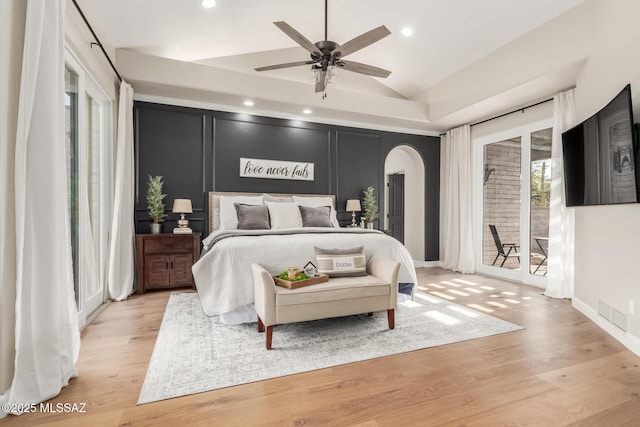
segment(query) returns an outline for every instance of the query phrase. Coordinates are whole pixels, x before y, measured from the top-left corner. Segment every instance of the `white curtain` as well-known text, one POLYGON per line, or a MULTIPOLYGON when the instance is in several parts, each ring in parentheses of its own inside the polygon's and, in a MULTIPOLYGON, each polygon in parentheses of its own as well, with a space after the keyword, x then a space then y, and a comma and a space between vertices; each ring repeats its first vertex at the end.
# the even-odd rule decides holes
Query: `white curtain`
POLYGON ((574 243, 575 213, 573 208, 567 208, 565 203, 564 182, 562 164, 562 133, 570 128, 575 122, 575 93, 573 89, 559 94, 554 97, 554 120, 552 140, 551 187, 551 195, 549 215, 549 235, 547 269, 547 286, 544 294, 550 297, 559 298, 572 298, 574 286, 574 243))
MULTIPOLYGON (((12 385, 0 398, 1 403, 37 403, 56 396, 69 379, 77 375, 75 367, 80 341, 73 285, 66 165, 64 99, 64 18, 65 0, 28 0, 27 8, 15 154, 16 260, 17 264, 15 314, 15 366, 12 385)), ((0 417, 7 414, 0 410, 0 417)))
POLYGON ((21 38, 13 33, 23 29, 25 9, 15 7, 18 0, 9 1, 3 0, 0 4, 0 394, 8 389, 13 378, 14 366, 13 362, 15 351, 15 275, 16 271, 15 246, 14 166, 15 160, 15 129, 17 121, 18 91, 21 58, 14 54, 21 51, 14 45, 23 43, 21 38))
POLYGON ((443 167, 444 171, 443 182, 444 199, 443 216, 443 237, 444 247, 443 268, 464 273, 472 273, 475 269, 473 248, 471 174, 471 149, 470 126, 466 125, 449 131, 442 137, 444 156, 443 167))
POLYGON ((133 91, 131 86, 122 80, 120 88, 118 119, 115 190, 114 205, 114 211, 111 230, 111 239, 108 274, 108 288, 111 298, 115 300, 124 300, 133 292, 134 274, 134 171, 133 158, 133 91))

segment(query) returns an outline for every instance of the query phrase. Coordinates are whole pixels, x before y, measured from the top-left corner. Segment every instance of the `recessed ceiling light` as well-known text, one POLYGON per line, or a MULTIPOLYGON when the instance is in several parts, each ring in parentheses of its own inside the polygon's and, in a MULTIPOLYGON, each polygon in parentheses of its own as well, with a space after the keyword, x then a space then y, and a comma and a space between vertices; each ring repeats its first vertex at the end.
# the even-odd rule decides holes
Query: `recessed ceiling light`
POLYGON ((409 27, 404 27, 401 31, 403 35, 408 37, 412 35, 413 33, 413 29, 409 27))
POLYGON ((303 111, 304 114, 311 114, 312 112, 312 110, 308 108, 305 108, 303 111))
POLYGON ((249 107, 254 106, 254 102, 250 100, 246 100, 245 102, 244 100, 244 105, 249 107))
POLYGON ((202 6, 206 8, 211 8, 215 6, 216 2, 215 0, 202 0, 202 6))

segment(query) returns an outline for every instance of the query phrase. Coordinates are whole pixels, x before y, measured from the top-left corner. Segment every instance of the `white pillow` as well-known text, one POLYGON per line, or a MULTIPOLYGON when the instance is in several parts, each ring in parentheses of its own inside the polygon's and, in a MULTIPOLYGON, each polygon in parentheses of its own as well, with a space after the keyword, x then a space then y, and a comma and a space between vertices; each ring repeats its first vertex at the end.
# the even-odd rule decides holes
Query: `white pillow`
POLYGON ((309 197, 293 196, 292 198, 294 202, 304 206, 314 207, 325 206, 331 206, 330 216, 330 220, 334 228, 340 228, 340 225, 337 219, 337 213, 334 207, 333 198, 325 196, 326 197, 309 197))
POLYGON ((302 219, 299 208, 297 203, 277 202, 265 202, 269 210, 271 229, 298 228, 303 227, 302 219))
POLYGON ((238 224, 237 213, 234 204, 236 203, 252 205, 264 205, 262 196, 220 196, 220 230, 237 229, 238 224))

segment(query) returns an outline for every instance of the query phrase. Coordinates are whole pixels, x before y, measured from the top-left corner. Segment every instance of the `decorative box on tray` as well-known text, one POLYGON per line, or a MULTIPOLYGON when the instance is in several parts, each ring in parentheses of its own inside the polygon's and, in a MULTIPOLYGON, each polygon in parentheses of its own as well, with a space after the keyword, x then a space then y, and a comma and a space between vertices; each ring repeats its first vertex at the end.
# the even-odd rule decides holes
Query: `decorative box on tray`
POLYGON ((294 281, 283 279, 277 276, 273 276, 274 281, 276 285, 290 289, 295 289, 311 285, 327 282, 329 279, 328 275, 324 274, 319 274, 314 277, 302 280, 294 281))

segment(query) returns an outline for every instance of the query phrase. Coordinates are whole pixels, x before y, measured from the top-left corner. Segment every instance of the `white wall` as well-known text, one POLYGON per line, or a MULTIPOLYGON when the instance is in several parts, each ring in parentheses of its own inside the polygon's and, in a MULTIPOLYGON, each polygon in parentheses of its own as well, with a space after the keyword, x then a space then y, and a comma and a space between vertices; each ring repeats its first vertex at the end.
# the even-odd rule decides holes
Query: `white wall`
MULTIPOLYGON (((597 312, 599 299, 624 313, 629 313, 629 300, 635 301, 637 315, 629 315, 629 332, 636 340, 640 334, 640 204, 628 205, 604 206, 576 208, 575 294, 574 303, 576 299, 597 312)), ((636 0, 587 0, 596 18, 592 30, 592 51, 590 57, 577 81, 576 98, 578 120, 583 120, 599 110, 619 92, 627 83, 631 83, 635 118, 640 120, 640 54, 637 47, 640 37, 640 3, 636 0)))
MULTIPOLYGON (((110 100, 114 101, 117 99, 119 91, 119 81, 99 47, 90 45, 95 40, 84 22, 77 11, 71 0, 67 0, 66 4, 65 23, 65 43, 72 53, 81 64, 105 93, 110 100)), ((105 40, 100 39, 108 52, 112 52, 110 55, 113 61, 113 49, 108 47, 105 40)))
POLYGON ((388 228, 388 220, 386 216, 388 209, 388 174, 404 173, 405 177, 404 218, 405 225, 404 238, 404 244, 415 261, 425 261, 424 242, 424 192, 424 163, 419 153, 411 147, 405 146, 400 146, 393 149, 388 155, 385 161, 385 178, 384 197, 387 204, 384 208, 384 229, 388 228))

